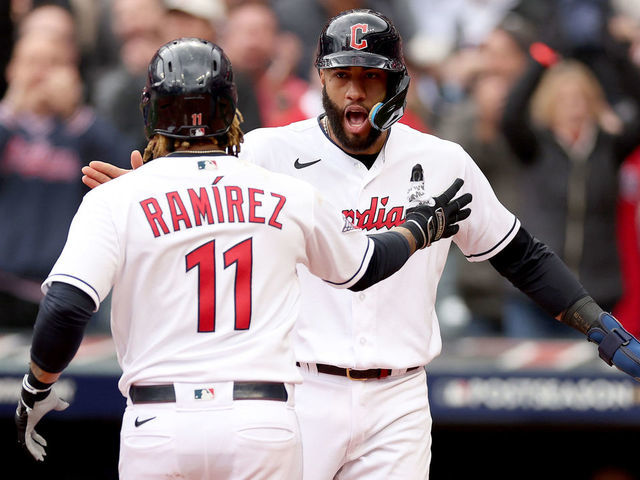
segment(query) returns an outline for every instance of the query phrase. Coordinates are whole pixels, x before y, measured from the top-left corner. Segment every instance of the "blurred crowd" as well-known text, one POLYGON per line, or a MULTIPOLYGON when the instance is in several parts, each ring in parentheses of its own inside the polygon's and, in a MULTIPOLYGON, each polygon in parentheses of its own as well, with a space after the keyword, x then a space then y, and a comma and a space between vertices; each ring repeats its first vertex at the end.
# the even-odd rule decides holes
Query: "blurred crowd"
MULTIPOLYGON (((128 167, 130 150, 146 146, 138 104, 148 62, 159 45, 184 35, 205 38, 221 45, 233 63, 245 131, 293 122, 318 115, 322 110, 320 86, 313 64, 317 38, 327 19, 348 8, 372 8, 392 18, 402 36, 411 85, 403 124, 460 143, 482 169, 502 202, 521 219, 526 228, 561 256, 600 305, 614 313, 636 336, 640 331, 640 2, 634 0, 52 0, 11 0, 0 5, 0 63, 4 73, 0 85, 0 330, 31 328, 41 296, 39 287, 61 251, 69 224, 86 190, 80 180, 82 166, 97 159, 128 167)), ((437 307, 444 336, 489 335, 530 338, 571 336, 574 332, 547 316, 503 279, 488 262, 470 263, 453 247, 440 287, 437 307)), ((94 330, 108 332, 108 300, 91 324, 94 330)))

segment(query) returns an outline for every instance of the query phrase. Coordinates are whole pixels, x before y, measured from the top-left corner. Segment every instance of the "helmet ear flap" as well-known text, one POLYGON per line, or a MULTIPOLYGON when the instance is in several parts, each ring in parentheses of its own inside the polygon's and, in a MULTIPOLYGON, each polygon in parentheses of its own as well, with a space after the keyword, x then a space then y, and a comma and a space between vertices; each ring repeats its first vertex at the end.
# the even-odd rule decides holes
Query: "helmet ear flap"
POLYGON ((390 98, 386 99, 384 102, 380 102, 373 106, 369 114, 369 120, 372 126, 378 130, 383 131, 387 130, 396 122, 401 118, 404 113, 410 78, 405 72, 397 85, 390 98))

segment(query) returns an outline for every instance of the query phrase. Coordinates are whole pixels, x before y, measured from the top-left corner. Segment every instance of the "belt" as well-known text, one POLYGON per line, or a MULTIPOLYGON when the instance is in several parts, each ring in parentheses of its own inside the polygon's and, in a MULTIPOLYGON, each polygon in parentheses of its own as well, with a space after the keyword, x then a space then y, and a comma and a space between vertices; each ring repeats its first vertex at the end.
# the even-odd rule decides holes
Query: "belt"
MULTIPOLYGON (((287 402, 288 396, 284 383, 256 382, 234 382, 233 391, 233 400, 269 400, 287 402)), ((133 404, 158 403, 171 403, 176 402, 176 396, 173 384, 165 384, 161 385, 132 385, 129 390, 129 396, 133 404)))
MULTIPOLYGON (((319 373, 327 374, 346 377, 352 380, 359 380, 380 379, 388 377, 392 374, 393 369, 381 369, 355 370, 348 368, 339 367, 331 365, 321 364, 315 364, 319 373)), ((419 369, 421 367, 415 366, 417 367, 411 367, 406 369, 406 373, 419 369)), ((296 366, 300 366, 300 362, 296 362, 296 366)))

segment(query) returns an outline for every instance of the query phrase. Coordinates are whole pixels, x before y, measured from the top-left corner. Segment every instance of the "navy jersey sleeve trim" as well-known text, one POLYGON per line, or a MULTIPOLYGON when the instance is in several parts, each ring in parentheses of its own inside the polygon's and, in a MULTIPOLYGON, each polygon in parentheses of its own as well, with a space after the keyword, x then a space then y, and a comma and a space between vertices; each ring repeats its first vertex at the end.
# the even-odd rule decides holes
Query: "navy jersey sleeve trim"
POLYGON ((337 286, 341 286, 346 285, 353 281, 357 277, 358 277, 360 273, 363 269, 364 264, 371 246, 371 239, 367 243, 367 247, 363 256, 362 260, 358 269, 354 275, 347 280, 343 282, 332 282, 328 280, 322 279, 327 283, 337 286))
POLYGON ((465 255, 466 258, 470 258, 486 256, 495 250, 504 243, 507 238, 511 235, 516 227, 518 222, 516 217, 514 215, 514 220, 512 225, 508 232, 498 243, 489 249, 484 252, 476 254, 465 255))
POLYGON ((71 278, 85 285, 92 290, 99 301, 102 302, 102 299, 95 288, 91 285, 85 281, 79 278, 72 275, 60 273, 55 274, 51 276, 58 277, 66 277, 71 278))

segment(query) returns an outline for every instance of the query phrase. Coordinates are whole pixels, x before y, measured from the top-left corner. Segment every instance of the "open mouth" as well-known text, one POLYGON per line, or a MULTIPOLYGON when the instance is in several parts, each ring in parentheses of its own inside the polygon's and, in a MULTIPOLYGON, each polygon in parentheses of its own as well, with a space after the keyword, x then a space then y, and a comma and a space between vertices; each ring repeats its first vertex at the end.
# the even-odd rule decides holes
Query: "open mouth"
POLYGON ((359 135, 369 128, 368 115, 368 110, 362 106, 356 105, 351 105, 345 108, 344 118, 345 130, 354 135, 359 135))

